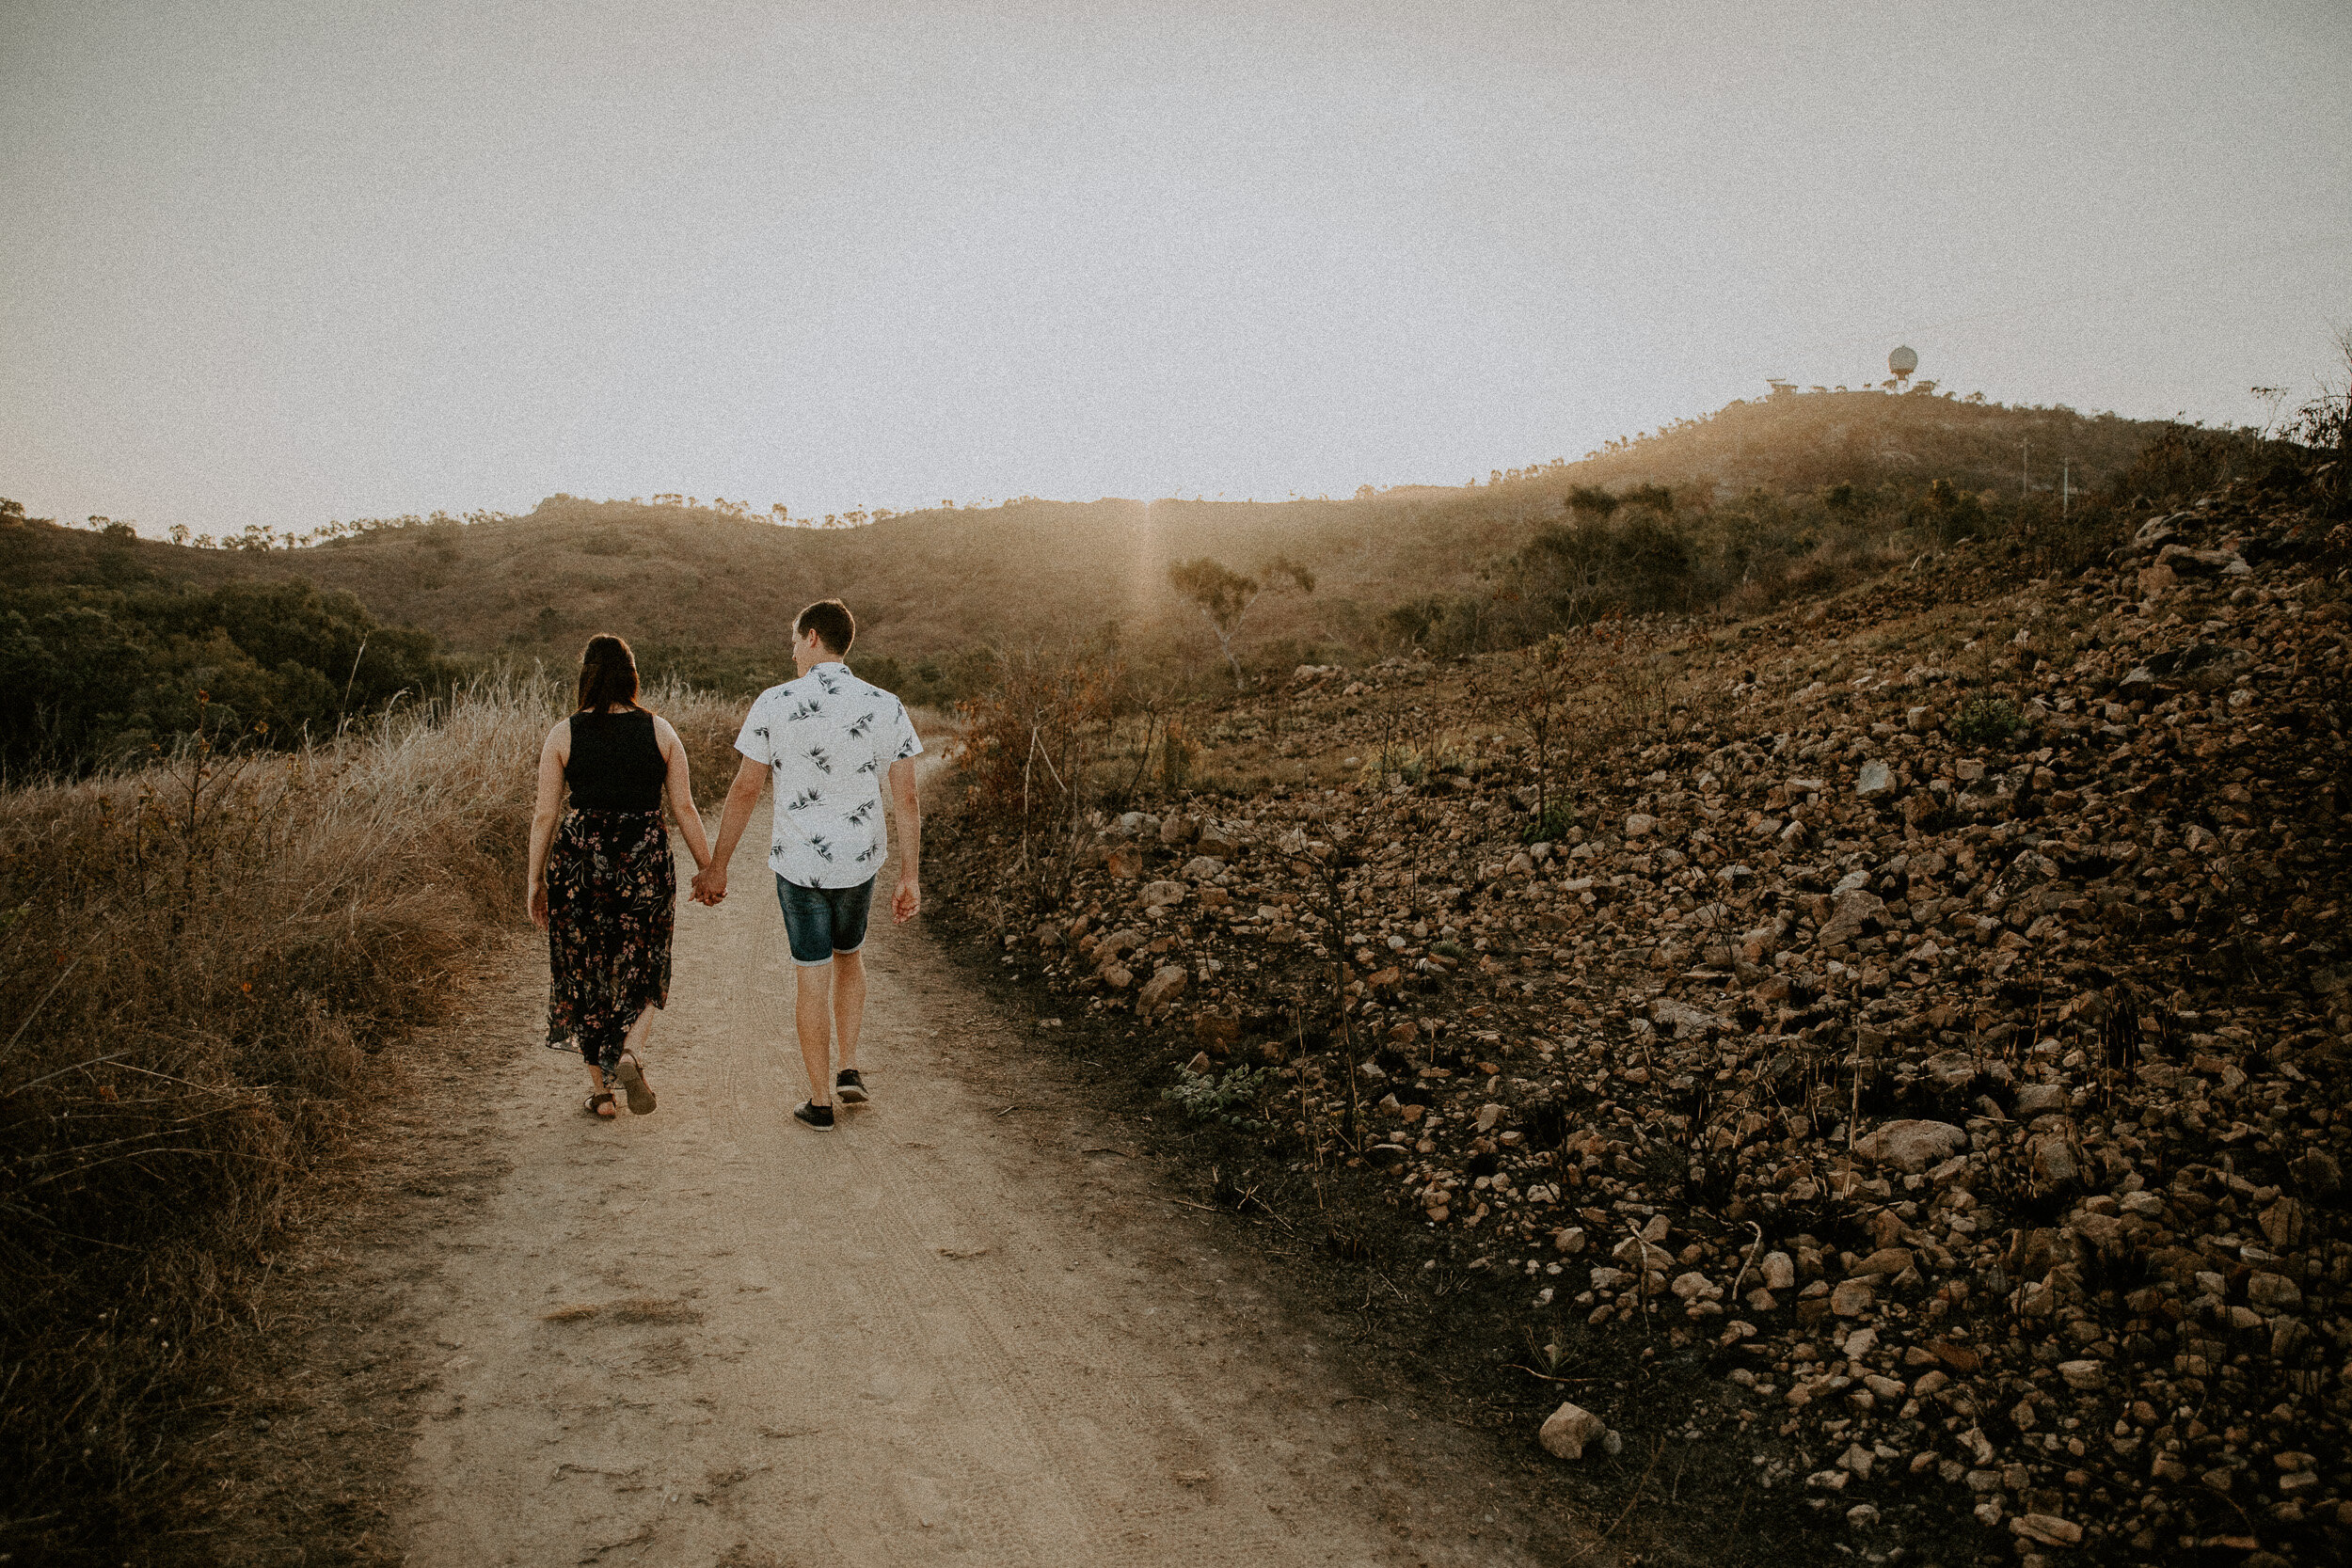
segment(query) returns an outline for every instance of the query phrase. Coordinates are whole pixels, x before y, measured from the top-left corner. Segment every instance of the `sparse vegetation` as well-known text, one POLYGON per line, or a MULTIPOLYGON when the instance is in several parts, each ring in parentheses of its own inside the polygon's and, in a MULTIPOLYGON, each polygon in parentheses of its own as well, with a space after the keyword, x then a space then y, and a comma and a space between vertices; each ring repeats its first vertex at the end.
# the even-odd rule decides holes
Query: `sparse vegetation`
POLYGON ((1162 1094, 1193 1119, 1214 1121, 1241 1132, 1263 1132, 1270 1125, 1261 1111, 1274 1075, 1269 1068, 1239 1065, 1221 1072, 1213 1069, 1202 1073, 1188 1068, 1179 1069, 1176 1083, 1162 1094))
POLYGON ((2024 722, 2013 702, 2006 698, 1975 697, 1965 702, 1955 716, 1951 728, 1953 738, 1963 745, 1980 745, 2006 739, 2023 726, 2024 722))

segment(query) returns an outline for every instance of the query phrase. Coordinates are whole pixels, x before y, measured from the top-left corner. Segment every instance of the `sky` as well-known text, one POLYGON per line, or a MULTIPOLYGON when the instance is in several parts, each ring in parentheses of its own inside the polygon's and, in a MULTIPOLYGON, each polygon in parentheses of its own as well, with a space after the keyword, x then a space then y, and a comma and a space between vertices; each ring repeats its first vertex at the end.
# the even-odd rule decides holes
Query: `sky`
POLYGON ((545 495, 723 497, 801 515, 1009 498, 1343 495, 1365 483, 1459 483, 1763 394, 1765 378, 1860 386, 1904 342, 1943 388, 2004 400, 2240 424, 2263 417, 2249 388, 2343 378, 2331 332, 2352 323, 2352 5, 2311 4, 1767 4, 1279 3, 441 4, 8 2, 0 6, 1 493, 64 521, 97 514, 206 533, 445 509, 526 511, 545 495))

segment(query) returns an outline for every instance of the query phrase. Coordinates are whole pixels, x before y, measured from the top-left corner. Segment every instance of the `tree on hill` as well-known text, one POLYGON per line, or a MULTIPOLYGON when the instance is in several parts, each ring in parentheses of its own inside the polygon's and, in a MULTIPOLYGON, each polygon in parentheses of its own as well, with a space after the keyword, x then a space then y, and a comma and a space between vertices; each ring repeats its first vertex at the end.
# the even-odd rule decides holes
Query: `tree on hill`
POLYGON ((1312 593, 1315 578, 1308 568, 1280 556, 1271 560, 1256 578, 1236 573, 1212 558, 1202 557, 1170 566, 1168 577, 1173 589, 1198 608, 1216 638, 1239 690, 1245 678, 1233 650, 1233 641, 1247 613, 1266 590, 1289 584, 1301 593, 1312 593))
POLYGON ((1599 486, 1580 484, 1569 488, 1565 503, 1571 512, 1606 520, 1616 509, 1620 501, 1615 495, 1599 486))
POLYGON ((10 773, 73 773, 130 758, 198 732, 238 736, 269 746, 326 737, 345 720, 379 712, 401 694, 426 695, 445 689, 458 673, 424 631, 383 626, 349 593, 321 593, 299 579, 231 583, 213 592, 169 589, 14 588, 0 594, 0 764, 10 773))

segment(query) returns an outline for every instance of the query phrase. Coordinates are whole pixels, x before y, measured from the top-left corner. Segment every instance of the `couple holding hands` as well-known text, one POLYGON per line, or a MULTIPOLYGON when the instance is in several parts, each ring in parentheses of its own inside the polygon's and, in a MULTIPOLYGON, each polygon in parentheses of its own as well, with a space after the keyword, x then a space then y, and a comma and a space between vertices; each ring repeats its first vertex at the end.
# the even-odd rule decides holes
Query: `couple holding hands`
POLYGON ((676 879, 663 813, 664 799, 697 865, 691 895, 714 907, 727 895, 727 864, 767 784, 774 785, 770 863, 798 977, 796 1025, 812 1092, 792 1115, 813 1129, 834 1125, 834 1102, 864 1103, 869 1093, 855 1064, 866 987, 861 954, 877 875, 888 851, 884 792, 899 824, 901 859, 890 912, 901 924, 919 912, 920 814, 914 772, 922 746, 903 704, 893 694, 856 677, 843 661, 856 634, 853 617, 837 599, 807 606, 793 622, 794 679, 765 690, 754 701, 735 743, 741 758, 712 845, 693 803, 687 751, 670 723, 638 704, 639 679, 631 649, 619 637, 596 636, 583 652, 576 711, 549 731, 541 752, 526 890, 532 920, 549 934, 548 1046, 580 1051, 593 1081, 586 1112, 612 1118, 617 1084, 636 1115, 654 1111, 657 1101, 638 1053, 668 991, 676 879))

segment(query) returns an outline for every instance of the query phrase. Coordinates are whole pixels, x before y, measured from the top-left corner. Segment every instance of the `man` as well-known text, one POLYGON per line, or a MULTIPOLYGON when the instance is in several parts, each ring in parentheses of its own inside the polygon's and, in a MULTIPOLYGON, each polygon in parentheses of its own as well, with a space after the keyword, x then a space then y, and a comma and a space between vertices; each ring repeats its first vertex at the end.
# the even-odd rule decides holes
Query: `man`
POLYGON ((901 925, 919 911, 920 818, 914 759, 923 748, 898 698, 854 676, 842 661, 855 637, 854 620, 842 602, 827 599, 808 606, 794 621, 792 649, 797 679, 764 690, 751 706, 735 746, 743 758, 729 792, 710 863, 692 880, 695 899, 713 906, 726 895, 728 863, 766 783, 774 782, 770 859, 797 974, 796 1025, 812 1094, 792 1115, 804 1125, 823 1130, 834 1125, 834 1101, 863 1103, 870 1097, 856 1064, 866 987, 861 953, 876 876, 888 851, 882 786, 885 776, 899 828, 901 863, 891 913, 901 925), (839 1067, 834 1073, 831 1047, 837 1042, 839 1067))

